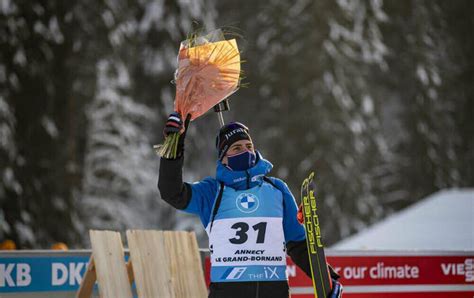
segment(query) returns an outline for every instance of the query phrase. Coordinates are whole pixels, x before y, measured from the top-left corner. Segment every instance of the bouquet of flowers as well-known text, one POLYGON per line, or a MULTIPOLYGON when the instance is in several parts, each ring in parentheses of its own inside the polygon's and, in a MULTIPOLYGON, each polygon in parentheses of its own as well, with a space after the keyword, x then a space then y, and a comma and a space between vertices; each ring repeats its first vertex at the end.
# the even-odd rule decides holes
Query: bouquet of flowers
MULTIPOLYGON (((209 34, 200 36, 195 34, 181 43, 178 55, 178 67, 175 72, 176 94, 174 105, 175 110, 185 119, 188 118, 192 121, 204 114, 210 109, 232 94, 239 88, 241 71, 240 68, 240 53, 235 39, 226 40, 221 30, 215 30, 209 34)), ((176 158, 179 136, 184 131, 184 127, 182 132, 169 134, 162 145, 153 146, 159 155, 166 158, 176 158)))

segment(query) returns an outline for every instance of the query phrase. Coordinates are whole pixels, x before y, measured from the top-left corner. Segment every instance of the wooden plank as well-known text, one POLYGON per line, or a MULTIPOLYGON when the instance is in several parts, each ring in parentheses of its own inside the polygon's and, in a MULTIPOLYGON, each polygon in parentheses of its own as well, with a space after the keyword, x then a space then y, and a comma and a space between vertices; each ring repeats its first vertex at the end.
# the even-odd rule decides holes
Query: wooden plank
POLYGON ((195 233, 190 231, 188 234, 189 244, 190 258, 189 262, 192 264, 190 268, 189 273, 192 277, 193 282, 193 286, 192 292, 196 294, 197 297, 208 297, 208 292, 205 281, 204 274, 201 257, 195 233))
POLYGON ((87 269, 82 279, 79 290, 76 294, 76 298, 90 298, 92 294, 94 285, 97 279, 94 262, 93 254, 92 254, 89 260, 87 269))
POLYGON ((207 290, 205 284, 203 271, 196 239, 194 233, 181 231, 179 232, 165 232, 165 242, 169 253, 170 265, 170 269, 172 276, 173 285, 178 297, 207 297, 207 290))
POLYGON ((182 269, 182 265, 179 260, 184 257, 178 246, 178 232, 164 231, 164 241, 165 245, 168 255, 169 265, 172 283, 172 286, 178 298, 179 297, 186 297, 184 294, 184 289, 180 279, 180 274, 179 274, 182 269))
POLYGON ((169 262, 169 258, 164 241, 163 232, 159 231, 127 230, 127 238, 130 251, 130 258, 132 262, 133 271, 138 297, 184 297, 182 296, 177 296, 172 286, 172 283, 169 262))
POLYGON ((191 267, 194 265, 189 263, 189 257, 192 252, 187 248, 188 233, 180 231, 175 233, 176 246, 179 256, 177 261, 178 265, 178 271, 177 278, 178 284, 180 288, 183 293, 183 297, 189 297, 192 293, 191 291, 194 287, 194 281, 192 276, 188 276, 191 271, 191 267))
POLYGON ((132 298, 132 292, 124 258, 124 253, 120 233, 111 231, 104 231, 90 230, 90 237, 99 288, 99 294, 101 298, 114 298, 118 297, 125 298, 132 298))

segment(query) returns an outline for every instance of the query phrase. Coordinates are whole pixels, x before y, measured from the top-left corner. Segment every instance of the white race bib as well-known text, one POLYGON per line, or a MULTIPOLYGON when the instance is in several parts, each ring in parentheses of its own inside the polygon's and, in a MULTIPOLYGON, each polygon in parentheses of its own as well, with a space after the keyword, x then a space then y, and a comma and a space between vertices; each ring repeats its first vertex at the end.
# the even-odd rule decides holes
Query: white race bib
POLYGON ((209 239, 211 251, 211 260, 212 266, 230 266, 253 265, 267 265, 271 266, 286 265, 286 258, 284 236, 281 218, 266 217, 249 217, 245 218, 221 219, 215 221, 209 239))

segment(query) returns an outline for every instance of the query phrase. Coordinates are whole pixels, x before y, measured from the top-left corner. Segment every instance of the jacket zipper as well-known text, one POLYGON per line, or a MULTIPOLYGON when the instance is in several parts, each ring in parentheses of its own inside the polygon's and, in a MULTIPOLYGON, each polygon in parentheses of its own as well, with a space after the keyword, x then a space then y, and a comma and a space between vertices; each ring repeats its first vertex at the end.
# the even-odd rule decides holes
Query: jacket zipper
POLYGON ((257 281, 256 296, 256 298, 260 297, 259 296, 259 282, 257 281))
POLYGON ((247 189, 251 188, 250 187, 250 176, 248 172, 248 169, 246 172, 247 180, 246 178, 247 184, 247 189))

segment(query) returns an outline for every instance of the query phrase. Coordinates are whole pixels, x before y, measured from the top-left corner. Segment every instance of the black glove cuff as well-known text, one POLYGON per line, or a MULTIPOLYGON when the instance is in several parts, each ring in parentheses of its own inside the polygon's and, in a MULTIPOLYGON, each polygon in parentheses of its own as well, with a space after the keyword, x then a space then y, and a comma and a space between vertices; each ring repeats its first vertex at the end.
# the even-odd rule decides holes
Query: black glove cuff
POLYGON ((179 137, 177 151, 177 158, 179 158, 183 156, 184 154, 184 142, 188 129, 191 117, 191 114, 188 114, 185 121, 184 126, 185 130, 184 131, 179 137))

